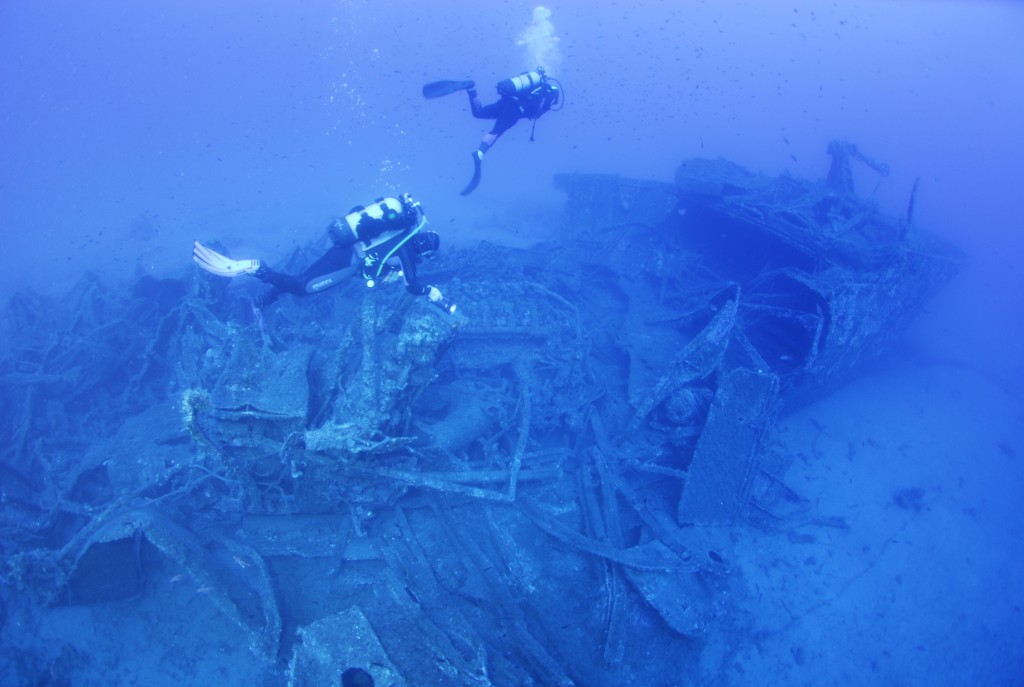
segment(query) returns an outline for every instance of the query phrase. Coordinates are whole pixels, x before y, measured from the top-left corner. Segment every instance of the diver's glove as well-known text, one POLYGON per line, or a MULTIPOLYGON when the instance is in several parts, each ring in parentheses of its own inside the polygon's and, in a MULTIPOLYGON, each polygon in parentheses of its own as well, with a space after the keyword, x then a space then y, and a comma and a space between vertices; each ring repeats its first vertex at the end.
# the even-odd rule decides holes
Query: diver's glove
POLYGON ((440 290, 433 286, 429 286, 427 295, 430 302, 449 314, 453 314, 456 309, 456 305, 444 297, 440 290))
POLYGON ((206 247, 196 241, 194 244, 193 259, 202 269, 218 276, 233 277, 248 274, 255 274, 260 270, 261 264, 260 259, 238 260, 233 260, 206 247))

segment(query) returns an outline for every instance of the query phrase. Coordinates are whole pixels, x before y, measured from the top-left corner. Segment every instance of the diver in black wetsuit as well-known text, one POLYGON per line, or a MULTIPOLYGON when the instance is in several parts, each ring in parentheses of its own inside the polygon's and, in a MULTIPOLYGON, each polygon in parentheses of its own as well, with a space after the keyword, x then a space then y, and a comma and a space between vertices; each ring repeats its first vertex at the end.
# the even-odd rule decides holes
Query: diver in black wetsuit
POLYGON ((533 71, 527 72, 497 83, 497 90, 500 96, 499 100, 486 106, 482 104, 473 81, 442 81, 426 84, 423 88, 423 95, 428 98, 435 98, 465 89, 469 97, 473 117, 480 119, 495 119, 492 130, 485 134, 478 148, 472 153, 475 169, 473 178, 461 194, 468 195, 478 186, 481 176, 481 163, 485 154, 502 134, 523 118, 535 121, 559 103, 561 95, 560 85, 548 76, 542 66, 533 71))
POLYGON ((406 194, 398 198, 380 198, 368 207, 357 206, 347 215, 331 224, 328 229, 333 245, 324 255, 300 275, 294 276, 274 271, 260 259, 232 260, 195 241, 193 258, 204 270, 220 276, 234 277, 244 274, 251 275, 276 288, 268 296, 261 299, 261 304, 266 305, 284 292, 301 296, 319 292, 343 282, 359 271, 368 286, 387 281, 397 273, 404 278, 407 291, 414 296, 426 295, 431 303, 450 313, 455 312, 455 305, 448 301, 437 287, 420 283, 416 274, 417 263, 424 257, 438 251, 440 240, 435 232, 424 230, 427 222, 419 203, 406 194))

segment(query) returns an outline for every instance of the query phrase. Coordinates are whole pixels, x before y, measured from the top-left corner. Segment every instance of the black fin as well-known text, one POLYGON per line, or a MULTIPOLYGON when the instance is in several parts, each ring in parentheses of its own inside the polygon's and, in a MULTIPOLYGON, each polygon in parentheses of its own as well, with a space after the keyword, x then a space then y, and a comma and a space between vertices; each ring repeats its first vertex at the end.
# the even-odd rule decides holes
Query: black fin
POLYGON ((424 85, 422 89, 423 96, 426 98, 436 98, 448 95, 455 92, 473 87, 474 82, 470 81, 436 81, 424 85))
POLYGON ((475 165, 474 175, 468 184, 459 194, 463 196, 467 196, 475 190, 481 181, 481 161, 477 154, 473 152, 473 157, 475 165))

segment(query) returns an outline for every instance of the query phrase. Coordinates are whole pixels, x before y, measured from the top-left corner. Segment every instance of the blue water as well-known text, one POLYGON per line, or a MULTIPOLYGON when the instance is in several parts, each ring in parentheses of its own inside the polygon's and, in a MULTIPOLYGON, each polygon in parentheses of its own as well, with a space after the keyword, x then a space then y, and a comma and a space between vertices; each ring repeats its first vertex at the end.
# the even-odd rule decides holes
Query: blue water
MULTIPOLYGON (((1019 208, 1024 112, 1024 6, 1011 2, 672 2, 551 3, 550 25, 533 28, 534 4, 388 1, 236 2, 9 2, 0 3, 0 302, 31 292, 60 300, 88 273, 119 294, 152 283, 139 278, 192 280, 191 242, 218 241, 237 257, 259 257, 278 265, 321 235, 328 220, 374 198, 409 191, 421 201, 447 246, 553 239, 565 198, 550 182, 559 172, 597 172, 669 182, 681 160, 723 157, 768 176, 825 177, 828 141, 843 138, 892 169, 885 179, 857 166, 857 191, 901 217, 917 179, 916 223, 965 250, 970 262, 912 324, 895 357, 818 405, 780 420, 778 442, 797 457, 788 479, 826 515, 843 515, 851 532, 782 535, 786 551, 772 557, 773 538, 753 532, 736 536, 736 559, 756 604, 741 626, 761 629, 726 651, 712 642, 686 659, 707 664, 729 655, 717 674, 718 684, 1023 684, 1024 564, 1013 535, 1024 522, 1020 501, 1024 375, 1024 242, 1019 208), (419 93, 424 82, 473 78, 486 101, 499 80, 536 66, 543 60, 565 88, 565 107, 538 120, 531 143, 529 122, 517 124, 487 155, 481 187, 466 199, 457 195, 472 172, 470 154, 490 124, 472 119, 463 94, 427 101, 419 93)), ((151 574, 137 601, 33 616, 14 611, 12 580, 5 578, 3 644, 21 652, 5 654, 1 677, 29 684, 150 684, 173 679, 202 684, 280 680, 280 672, 244 666, 248 649, 226 629, 218 636, 218 611, 198 597, 194 635, 161 636, 161 600, 175 572, 151 574), (91 644, 80 637, 95 624, 108 642, 91 644)), ((93 438, 95 401, 47 405, 45 386, 31 402, 67 416, 83 441, 58 449, 61 465, 73 464, 93 438)), ((131 412, 179 400, 145 385, 131 412)), ((8 413, 23 406, 11 375, 25 370, 4 368, 8 413)), ((140 330, 157 338, 161 323, 153 312, 133 312, 140 330)), ((289 579, 284 568, 273 571, 280 587, 317 584, 317 579, 289 579)), ((165 304, 181 297, 177 286, 143 295, 165 304)), ((306 610, 285 622, 285 633, 316 619, 306 610)), ((44 493, 48 478, 30 476, 44 493)), ((657 684, 682 684, 666 673, 657 684)), ((109 350, 94 359, 116 361, 109 350)))

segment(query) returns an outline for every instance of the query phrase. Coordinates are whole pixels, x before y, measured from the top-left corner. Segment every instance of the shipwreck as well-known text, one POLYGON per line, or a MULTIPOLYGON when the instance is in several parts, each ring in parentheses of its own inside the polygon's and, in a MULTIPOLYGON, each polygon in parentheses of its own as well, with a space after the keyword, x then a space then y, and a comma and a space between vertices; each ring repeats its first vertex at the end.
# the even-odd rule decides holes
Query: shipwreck
MULTIPOLYGON (((567 197, 559 240, 520 250, 490 243, 450 251, 426 267, 460 305, 451 317, 393 290, 352 288, 350 295, 281 301, 259 319, 236 291, 198 271, 184 279, 141 279, 127 296, 88 276, 62 303, 19 293, 3 308, 1 361, 3 601, 9 618, 71 604, 95 604, 142 594, 152 561, 194 582, 271 675, 294 686, 335 684, 344 670, 364 670, 378 685, 599 685, 652 683, 658 675, 709 676, 729 658, 720 637, 743 631, 742 590, 730 561, 728 527, 766 525, 787 517, 786 458, 765 448, 779 413, 822 396, 890 349, 908 323, 961 266, 962 255, 916 226, 912 214, 891 218, 852 190, 850 165, 861 162, 888 173, 849 144, 835 143, 826 181, 761 176, 726 160, 687 160, 671 184, 584 173, 558 175, 553 182, 567 197), (288 584, 290 577, 317 581, 317 586, 288 584)), ((31 653, 31 646, 5 640, 5 652, 31 653)), ((294 253, 293 265, 307 264, 311 251, 294 253)))

